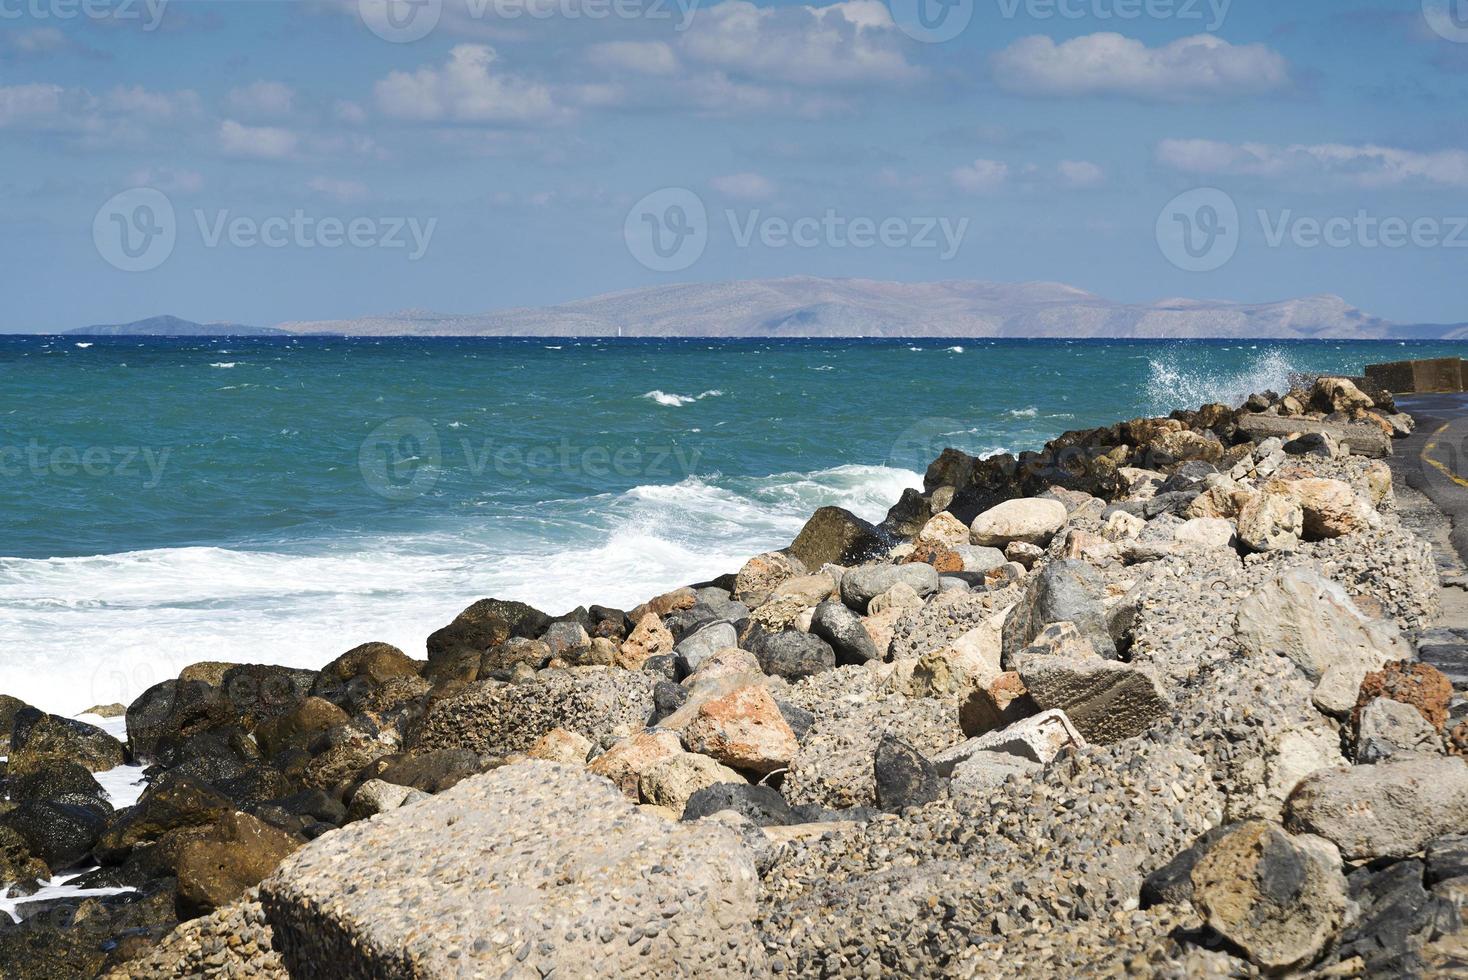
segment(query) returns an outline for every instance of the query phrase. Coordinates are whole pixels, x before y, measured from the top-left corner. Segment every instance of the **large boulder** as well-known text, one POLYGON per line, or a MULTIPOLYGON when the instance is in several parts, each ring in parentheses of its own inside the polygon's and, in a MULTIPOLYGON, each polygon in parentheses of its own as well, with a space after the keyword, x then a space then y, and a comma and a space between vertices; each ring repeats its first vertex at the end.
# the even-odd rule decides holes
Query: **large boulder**
POLYGON ((674 650, 676 643, 674 636, 666 627, 656 613, 648 612, 643 615, 621 646, 617 661, 618 665, 629 670, 638 670, 652 657, 670 653, 674 650))
POLYGON ((407 748, 418 752, 443 748, 468 748, 482 755, 500 755, 527 750, 544 735, 559 726, 594 741, 626 735, 642 728, 652 713, 655 676, 649 672, 580 668, 568 671, 544 671, 526 683, 508 685, 492 681, 475 683, 456 696, 433 704, 409 738, 407 748))
POLYGON ((824 564, 845 565, 857 564, 877 556, 884 548, 885 542, 877 528, 846 510, 838 507, 828 506, 817 510, 806 523, 790 547, 789 552, 809 570, 819 570, 824 564))
POLYGON ((747 685, 703 702, 697 709, 695 716, 683 730, 683 741, 690 751, 700 753, 736 770, 761 777, 787 766, 798 749, 797 739, 772 696, 763 686, 747 685))
POLYGON ((148 688, 128 706, 125 719, 129 747, 136 761, 175 764, 204 735, 214 729, 235 724, 240 719, 219 688, 204 681, 192 680, 167 680, 148 688))
POLYGON ((1017 662, 1017 670, 1028 694, 1039 710, 1061 710, 1088 741, 1099 744, 1109 744, 1142 734, 1156 722, 1170 715, 1173 705, 1163 691, 1156 675, 1148 669, 1137 665, 1105 660, 1097 657, 1079 658, 1060 655, 1026 654, 1017 662))
POLYGON ((111 815, 111 806, 93 801, 72 803, 48 800, 23 801, 0 817, 0 826, 7 826, 24 840, 30 853, 43 861, 55 872, 78 865, 92 852, 111 815))
POLYGON ((206 836, 186 842, 181 847, 178 860, 178 900, 182 912, 189 915, 203 915, 236 900, 274 871, 281 861, 299 846, 300 841, 250 815, 236 812, 224 815, 206 836))
POLYGON ((151 784, 135 806, 119 813, 118 818, 109 825, 98 841, 96 855, 103 862, 120 862, 133 848, 157 842, 174 831, 212 826, 235 809, 231 801, 210 787, 191 778, 173 773, 166 773, 151 784))
POLYGON ((1432 839, 1468 828, 1468 761, 1458 757, 1395 755, 1376 764, 1318 772, 1301 781, 1286 803, 1290 825, 1333 841, 1347 859, 1401 858, 1415 853, 1432 839))
POLYGON ((10 771, 22 771, 49 758, 62 759, 77 763, 94 772, 105 771, 124 764, 126 755, 123 745, 115 738, 95 726, 62 716, 47 714, 33 708, 25 708, 16 714, 10 741, 9 766, 10 771))
POLYGON ((1408 704, 1379 696, 1356 711, 1354 757, 1357 763, 1372 764, 1399 753, 1419 751, 1436 752, 1441 748, 1441 737, 1416 708, 1408 704))
POLYGON ((914 746, 888 731, 879 740, 873 762, 876 805, 880 808, 892 812, 898 812, 911 807, 921 807, 939 798, 943 792, 943 782, 933 764, 914 746))
POLYGON ((444 794, 329 834, 296 852, 260 887, 261 900, 288 970, 306 976, 327 962, 342 976, 452 976, 583 975, 592 963, 597 974, 633 978, 680 976, 764 977, 770 971, 755 926, 759 885, 753 857, 737 833, 713 822, 675 823, 640 812, 604 780, 571 767, 529 761, 470 779, 444 794), (575 827, 576 833, 546 833, 546 827, 575 827))
POLYGON ((1300 504, 1288 497, 1262 493, 1250 496, 1239 511, 1237 519, 1237 540, 1252 552, 1294 552, 1302 539, 1304 514, 1300 504))
POLYGON ((825 641, 834 649, 837 665, 863 664, 878 658, 878 652, 872 638, 863 625, 861 619, 842 602, 834 601, 825 601, 816 606, 811 621, 809 632, 825 641))
POLYGON ((762 670, 767 674, 796 681, 836 667, 836 655, 832 647, 818 636, 791 630, 761 637, 754 650, 762 670))
POLYGON ((1374 513, 1370 505, 1361 499, 1348 483, 1339 480, 1318 478, 1274 479, 1265 484, 1264 492, 1284 497, 1296 503, 1302 509, 1302 527, 1304 540, 1315 541, 1336 538, 1368 529, 1372 525, 1374 513))
POLYGON ((1305 566, 1286 570, 1242 601, 1237 617, 1237 637, 1244 652, 1252 657, 1285 656, 1315 685, 1313 700, 1321 710, 1334 715, 1345 715, 1356 705, 1361 685, 1367 674, 1380 669, 1389 661, 1409 659, 1413 651, 1393 622, 1366 618, 1342 587, 1305 566))
POLYGON ((1024 593, 1004 621, 1003 654, 1007 665, 1016 654, 1030 644, 1048 624, 1070 621, 1089 641, 1100 656, 1111 659, 1117 656, 1115 639, 1111 631, 1111 623, 1104 605, 1105 583, 1095 569, 1077 559, 1062 559, 1050 563, 1027 580, 1024 593))
POLYGON ((668 809, 676 817, 683 813, 690 798, 698 791, 712 786, 739 781, 740 774, 705 755, 689 752, 678 752, 655 763, 639 776, 639 794, 644 803, 668 809))
POLYGON ((1266 821, 1251 821, 1238 826, 1214 841, 1192 869, 1193 900, 1213 929, 1245 952, 1252 962, 1268 970, 1281 970, 1309 963, 1328 945, 1345 920, 1349 904, 1339 856, 1334 847, 1319 838, 1293 837, 1266 821))
POLYGON ((971 543, 975 545, 1002 548, 1014 541, 1043 545, 1063 527, 1068 517, 1065 505, 1058 500, 1047 498, 1027 498, 1006 501, 990 508, 973 519, 970 528, 971 543))
POLYGON ((777 551, 762 554, 749 559, 736 575, 733 591, 734 599, 752 608, 764 603, 778 586, 789 580, 807 574, 807 566, 800 560, 787 553, 777 551))
POLYGON ((850 569, 841 577, 840 588, 842 601, 849 607, 858 612, 866 612, 872 600, 888 592, 898 585, 907 585, 920 597, 932 595, 939 590, 939 574, 933 566, 921 563, 897 565, 873 565, 850 569))
POLYGON ((464 610, 448 625, 437 630, 427 638, 426 646, 429 662, 448 660, 465 653, 480 654, 514 636, 537 639, 551 623, 549 616, 523 603, 513 601, 488 598, 476 602, 464 610))
POLYGON ((609 779, 620 792, 632 801, 638 800, 641 777, 659 763, 684 751, 678 733, 668 730, 655 729, 636 733, 619 741, 593 760, 587 768, 591 773, 609 779))

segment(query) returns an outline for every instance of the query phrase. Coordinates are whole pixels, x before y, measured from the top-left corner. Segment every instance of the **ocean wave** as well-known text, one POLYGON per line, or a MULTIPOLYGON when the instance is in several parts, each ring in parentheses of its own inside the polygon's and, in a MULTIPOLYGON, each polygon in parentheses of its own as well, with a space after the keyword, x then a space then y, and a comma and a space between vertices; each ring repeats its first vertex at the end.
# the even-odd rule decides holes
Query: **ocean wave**
POLYGON ((455 518, 418 533, 330 538, 254 550, 220 547, 179 547, 84 557, 40 559, 0 558, 0 611, 11 652, 0 663, 0 690, 52 711, 73 713, 99 703, 130 703, 140 692, 201 659, 275 664, 316 669, 356 644, 377 639, 422 657, 424 638, 478 598, 492 596, 526 601, 555 614, 595 601, 629 608, 662 591, 736 570, 753 554, 788 545, 813 510, 825 505, 843 506, 867 520, 879 521, 906 488, 922 484, 916 472, 889 467, 849 465, 815 471, 726 478, 714 473, 622 492, 532 505, 486 518, 455 518))
POLYGON ((210 363, 209 367, 224 369, 235 368, 238 362, 216 362, 210 363))
POLYGON ((1040 412, 1036 406, 1030 406, 1022 409, 1013 409, 1007 410, 1005 414, 1012 418, 1019 419, 1027 419, 1036 418, 1040 412))
POLYGON ((680 407, 709 397, 721 397, 724 393, 720 390, 707 390, 695 396, 682 395, 674 393, 666 393, 660 390, 654 390, 644 394, 642 397, 653 401, 660 405, 671 407, 680 407))
POLYGON ((1159 415, 1181 408, 1192 408, 1209 403, 1220 403, 1236 407, 1242 404, 1250 394, 1271 390, 1282 393, 1289 389, 1291 376, 1298 370, 1285 351, 1278 349, 1268 349, 1252 359, 1241 369, 1231 372, 1211 372, 1198 368, 1195 363, 1184 363, 1181 354, 1171 354, 1163 358, 1149 359, 1149 376, 1144 386, 1145 399, 1159 415))

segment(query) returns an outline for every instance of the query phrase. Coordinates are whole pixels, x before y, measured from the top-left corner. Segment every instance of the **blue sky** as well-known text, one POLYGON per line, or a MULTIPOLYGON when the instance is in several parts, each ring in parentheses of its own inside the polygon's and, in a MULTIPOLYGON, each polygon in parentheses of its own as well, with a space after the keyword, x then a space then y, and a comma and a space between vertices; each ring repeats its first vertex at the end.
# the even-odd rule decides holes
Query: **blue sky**
POLYGON ((58 329, 169 312, 193 319, 268 324, 416 308, 460 312, 543 305, 650 284, 805 274, 903 280, 1055 280, 1128 302, 1180 296, 1256 301, 1332 292, 1373 314, 1404 322, 1468 321, 1468 25, 1468 0, 1360 4, 1310 0, 957 0, 928 41, 908 0, 850 0, 825 6, 681 0, 421 0, 228 0, 0 0, 0 258, 5 296, 0 330, 58 329), (706 248, 682 269, 650 269, 627 242, 630 208, 667 187, 690 191, 705 211, 706 248), (1227 260, 1190 272, 1158 238, 1171 200, 1200 186, 1220 189, 1239 214, 1227 260), (157 193, 173 212, 167 254, 136 272, 107 245, 149 201, 140 235, 160 216, 157 193), (958 249, 922 247, 920 231, 938 220, 964 229, 958 249), (860 246, 830 224, 865 220, 895 233, 860 246), (806 246, 781 238, 778 222, 822 225, 806 246), (1312 221, 1335 227, 1329 245, 1311 235, 1312 221), (1391 222, 1412 234, 1382 239, 1391 222))

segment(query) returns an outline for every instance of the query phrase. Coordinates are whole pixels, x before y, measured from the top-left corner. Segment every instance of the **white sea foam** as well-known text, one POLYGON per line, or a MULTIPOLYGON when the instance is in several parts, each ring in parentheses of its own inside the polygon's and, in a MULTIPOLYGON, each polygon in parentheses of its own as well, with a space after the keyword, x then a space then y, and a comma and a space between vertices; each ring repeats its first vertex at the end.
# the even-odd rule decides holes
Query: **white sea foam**
POLYGON ((9 916, 13 922, 20 922, 22 906, 32 903, 64 898, 81 897, 97 897, 121 894, 136 890, 132 888, 79 888, 68 883, 96 868, 90 868, 55 877, 42 883, 41 887, 31 895, 11 897, 11 887, 0 888, 0 910, 9 916))
POLYGON ((78 342, 74 344, 74 346, 81 349, 86 349, 92 347, 94 343, 88 342, 78 342))
POLYGON ((1297 370, 1284 350, 1268 348, 1235 372, 1210 372, 1196 367, 1196 360, 1189 364, 1184 351, 1149 361, 1149 377, 1144 389, 1147 400, 1156 412, 1163 414, 1175 409, 1217 403, 1238 406, 1251 394, 1268 390, 1283 392, 1289 390, 1291 374, 1297 370))
POLYGON ((238 362, 214 362, 209 365, 210 367, 224 369, 235 368, 238 362))
POLYGON ((1007 411, 1006 414, 1011 417, 1017 419, 1028 419, 1037 417, 1039 413, 1037 407, 1032 406, 1021 409, 1012 409, 1007 411))
POLYGON ((964 346, 954 346, 947 348, 948 352, 960 354, 964 353, 964 346))
POLYGON ((669 407, 680 407, 706 398, 723 396, 723 392, 719 390, 707 390, 695 396, 684 395, 673 393, 666 393, 660 390, 656 390, 645 393, 642 397, 649 399, 661 405, 669 407))
MULTIPOLYGON (((629 607, 661 591, 736 570, 751 554, 788 544, 814 508, 832 503, 875 521, 921 476, 911 471, 877 466, 842 466, 820 471, 746 478, 692 477, 673 485, 650 485, 582 500, 555 502, 528 513, 462 520, 426 533, 302 542, 288 549, 250 551, 212 547, 184 547, 76 558, 0 560, 0 617, 11 653, 0 659, 0 690, 48 710, 69 714, 99 703, 130 702, 143 690, 201 659, 317 668, 357 643, 379 639, 422 657, 424 638, 475 599, 486 596, 521 599, 555 614, 593 601, 629 607)), ((131 772, 107 773, 109 792, 126 792, 131 772)))

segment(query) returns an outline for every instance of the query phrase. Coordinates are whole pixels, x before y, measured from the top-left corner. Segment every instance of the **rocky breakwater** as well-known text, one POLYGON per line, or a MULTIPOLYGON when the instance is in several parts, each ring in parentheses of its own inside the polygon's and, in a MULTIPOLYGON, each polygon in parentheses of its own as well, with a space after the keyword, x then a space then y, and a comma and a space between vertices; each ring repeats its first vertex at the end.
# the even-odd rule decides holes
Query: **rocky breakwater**
POLYGON ((632 611, 593 606, 554 618, 520 603, 482 599, 426 640, 423 660, 381 643, 355 647, 317 672, 202 664, 148 691, 128 708, 126 746, 19 705, 4 720, 13 732, 0 839, 11 881, 97 863, 86 879, 131 890, 108 898, 62 899, 0 932, 5 976, 740 976, 1229 976, 1287 972, 1340 976, 1451 975, 1468 965, 1468 770, 1464 696, 1415 656, 1413 637, 1437 616, 1437 579, 1429 548, 1400 525, 1386 465, 1335 434, 1369 427, 1387 437, 1411 428, 1384 395, 1325 378, 1308 389, 1061 436, 1038 453, 978 460, 949 449, 878 526, 826 507, 785 550, 757 556, 731 574, 652 598, 632 611), (142 800, 116 813, 99 801, 91 773, 127 755, 152 767, 142 800))

